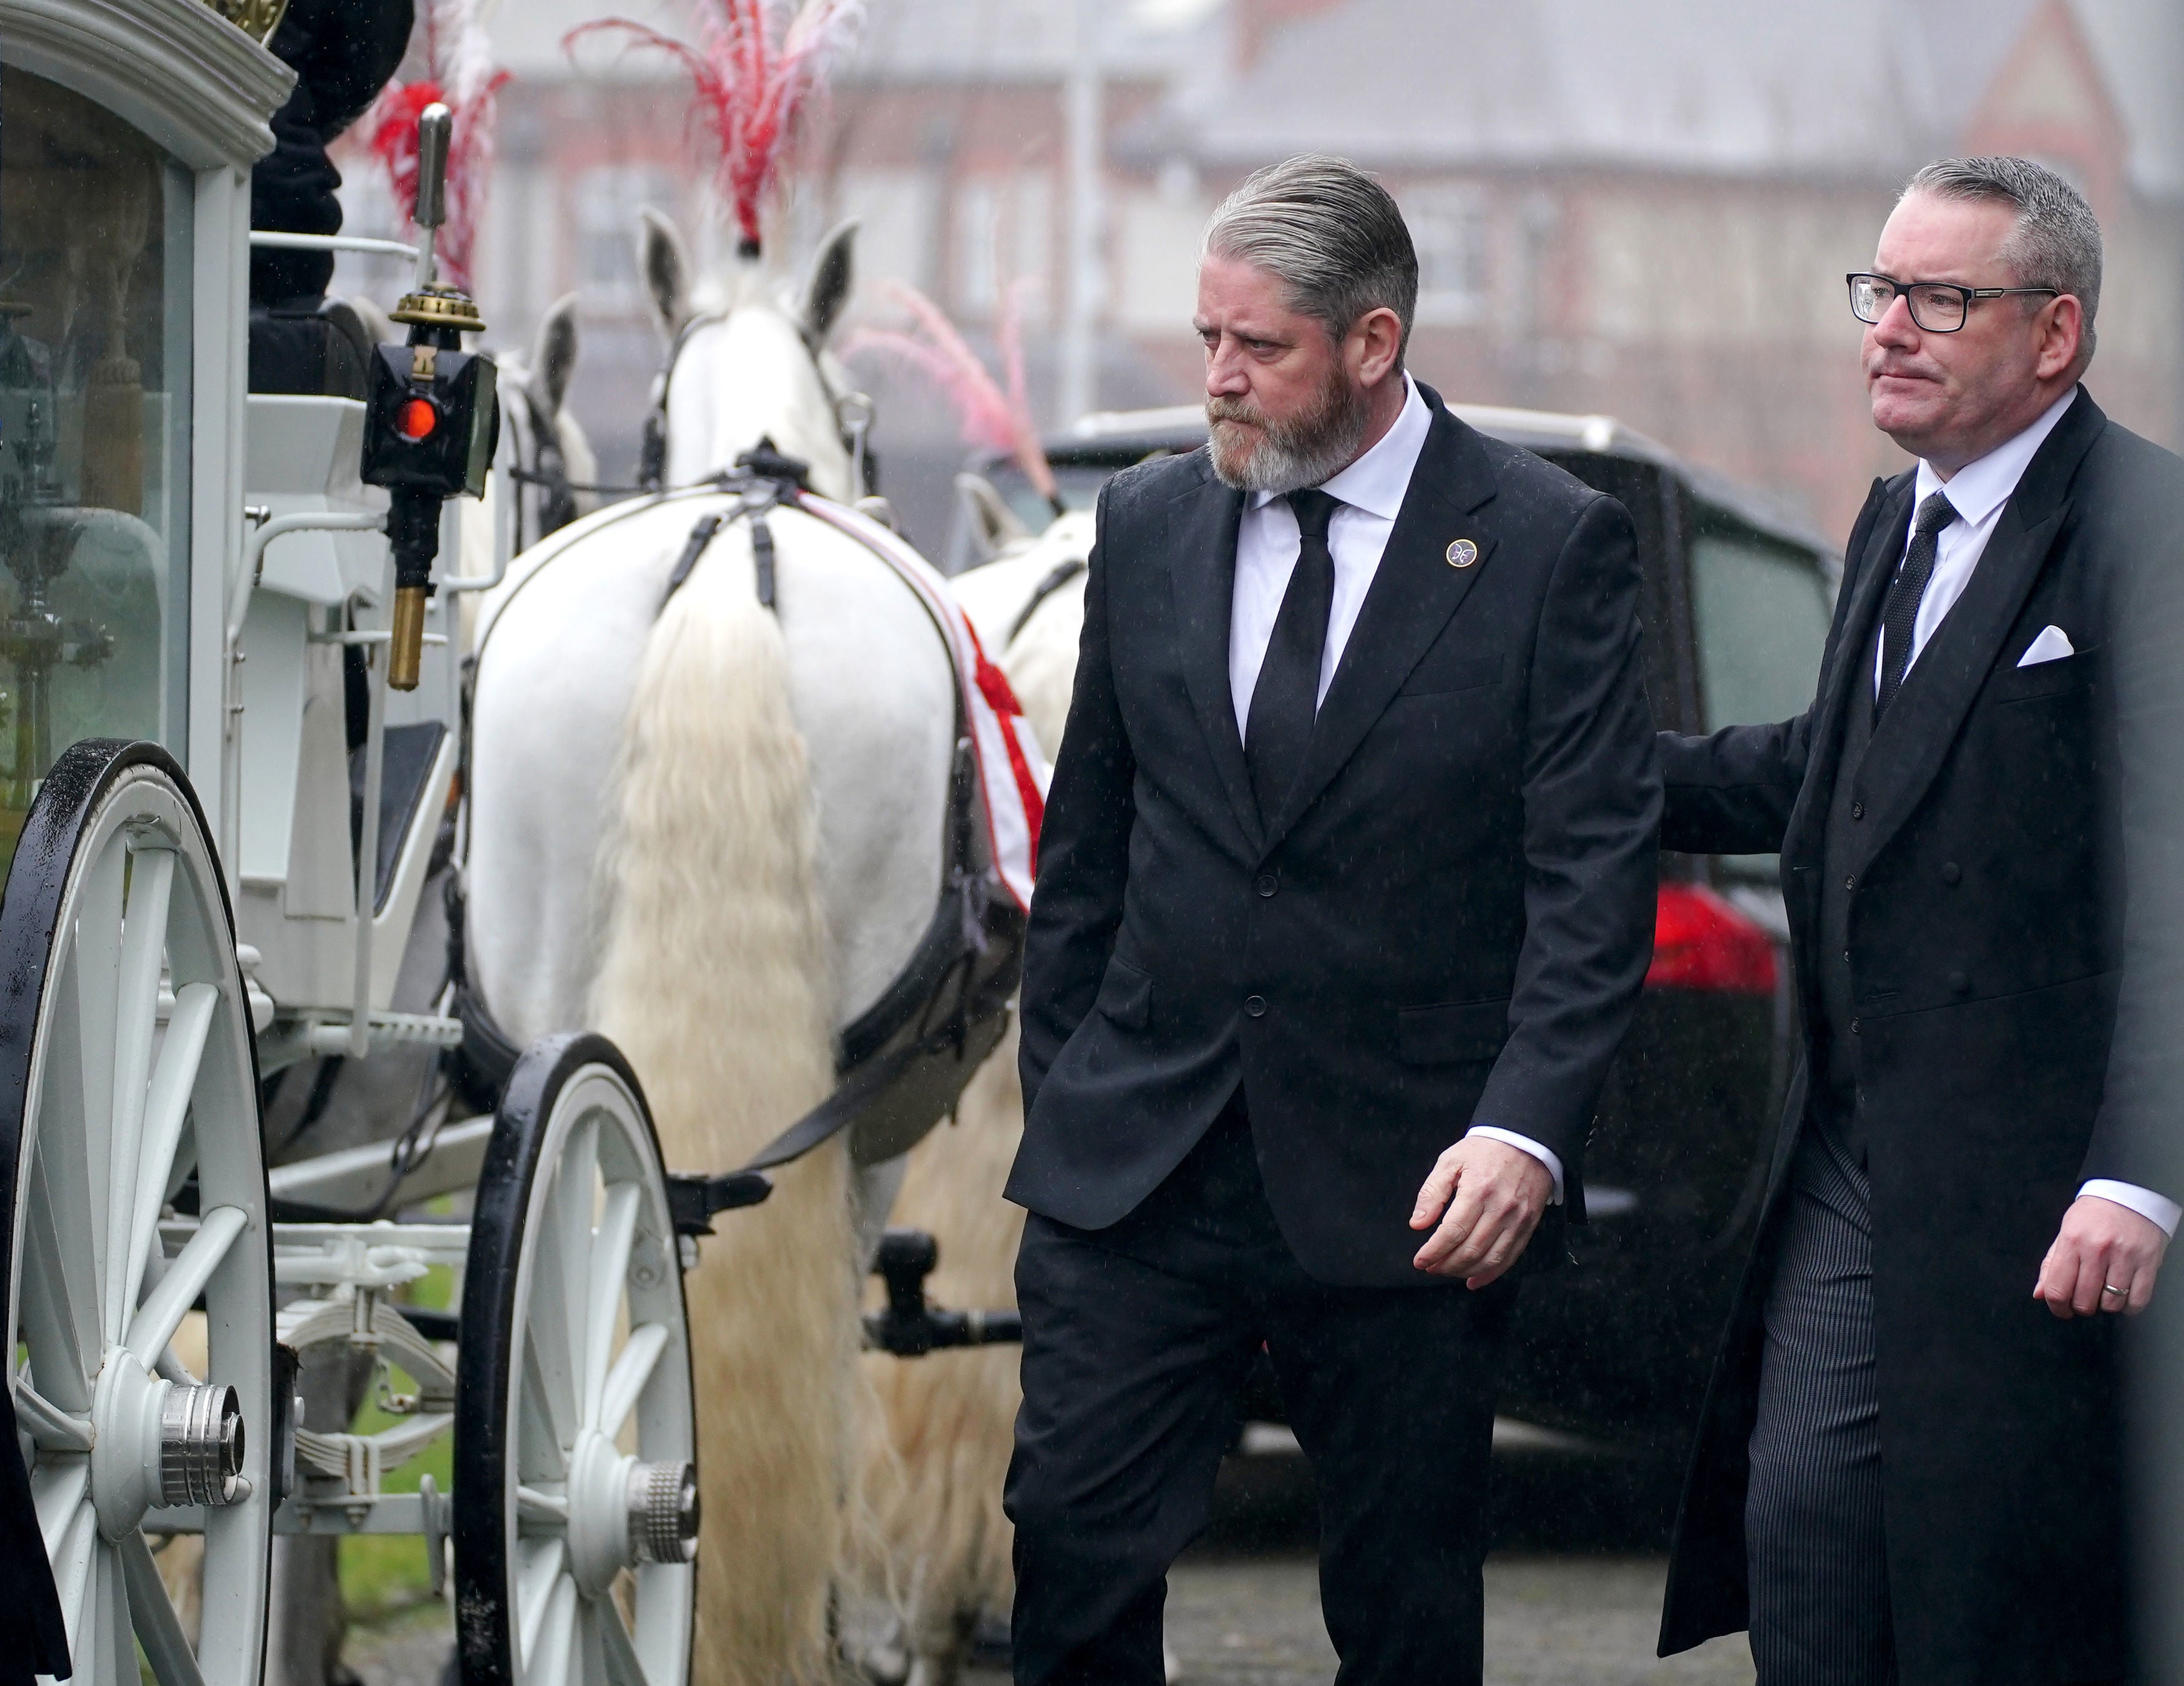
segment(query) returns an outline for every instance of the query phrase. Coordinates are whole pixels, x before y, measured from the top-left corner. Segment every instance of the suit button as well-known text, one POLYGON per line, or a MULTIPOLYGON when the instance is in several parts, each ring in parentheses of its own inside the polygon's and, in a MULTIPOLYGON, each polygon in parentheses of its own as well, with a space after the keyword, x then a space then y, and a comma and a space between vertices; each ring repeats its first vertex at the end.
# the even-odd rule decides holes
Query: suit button
POLYGON ((1961 971, 1953 971, 1947 974, 1947 984, 1951 990, 1958 993, 1967 993, 1970 986, 1970 981, 1967 974, 1961 971))
POLYGON ((1857 1035, 1860 1034, 1861 1027, 1859 1020, 1853 1018, 1850 1025, 1851 1034, 1857 1035))
POLYGON ((1279 887, 1279 880, 1273 873, 1261 873, 1256 880, 1254 887, 1256 893, 1262 898, 1270 898, 1275 895, 1279 887))
POLYGON ((1852 876, 1846 877, 1845 884, 1846 891, 1850 892, 1854 891, 1855 884, 1855 879, 1852 876))
POLYGON ((1852 962, 1852 953, 1847 948, 1843 952, 1842 956, 1843 960, 1847 965, 1852 962))
POLYGON ((1255 1018, 1262 1017, 1267 1010, 1267 1004, 1263 997, 1255 993, 1246 997, 1243 1009, 1249 1016, 1255 1018))
POLYGON ((1864 806, 1862 802, 1854 802, 1851 810, 1851 817, 1854 821, 1862 821, 1864 812, 1864 806))
POLYGON ((1941 875, 1945 883, 1954 885, 1959 882, 1962 876, 1961 869, 1958 864, 1953 862, 1947 862, 1941 867, 1941 875))

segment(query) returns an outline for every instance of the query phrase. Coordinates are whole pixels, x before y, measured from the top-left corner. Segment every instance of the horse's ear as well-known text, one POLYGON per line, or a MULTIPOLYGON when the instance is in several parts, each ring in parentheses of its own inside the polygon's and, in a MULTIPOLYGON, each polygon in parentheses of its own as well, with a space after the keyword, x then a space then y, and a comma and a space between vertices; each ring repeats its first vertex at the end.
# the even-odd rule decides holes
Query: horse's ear
POLYGON ((1010 543, 1029 537, 1028 528, 994 486, 983 476, 967 470, 957 473, 954 484, 969 517, 973 545, 983 559, 990 559, 1010 543))
POLYGON ((557 415, 563 408, 579 351, 577 318, 578 295, 572 292, 565 295, 549 308, 538 328, 532 356, 532 367, 540 385, 539 395, 545 415, 557 415))
POLYGON ((826 344, 839 319, 853 289, 855 278, 854 247, 859 225, 854 218, 838 225, 822 241, 808 280, 801 314, 803 336, 815 352, 826 344))
POLYGON ((693 267, 686 246, 672 220, 648 205, 642 209, 638 249, 640 271, 657 320, 665 336, 672 342, 690 314, 693 267))

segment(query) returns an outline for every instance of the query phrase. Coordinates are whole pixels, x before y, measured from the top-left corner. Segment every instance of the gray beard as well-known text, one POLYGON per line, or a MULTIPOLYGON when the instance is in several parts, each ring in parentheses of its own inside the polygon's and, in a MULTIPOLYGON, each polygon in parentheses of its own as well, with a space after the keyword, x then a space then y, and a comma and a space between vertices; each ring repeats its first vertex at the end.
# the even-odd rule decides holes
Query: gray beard
POLYGON ((1209 419, 1211 459, 1218 479, 1234 489, 1279 494, 1318 485, 1345 469, 1359 456, 1370 420, 1370 405, 1364 392, 1338 379, 1318 407, 1306 415, 1280 425, 1262 418, 1262 434, 1256 448, 1243 456, 1223 448, 1223 422, 1209 419))

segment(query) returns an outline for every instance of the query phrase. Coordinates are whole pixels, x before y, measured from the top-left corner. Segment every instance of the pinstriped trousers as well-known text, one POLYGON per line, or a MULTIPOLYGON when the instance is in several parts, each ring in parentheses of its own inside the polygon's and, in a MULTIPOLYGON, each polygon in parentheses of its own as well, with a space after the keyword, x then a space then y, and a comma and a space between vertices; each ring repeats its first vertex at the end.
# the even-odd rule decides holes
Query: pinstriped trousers
POLYGON ((1759 1686, 1894 1686, 1897 1679, 1887 1585, 1874 1313, 1869 1180, 1830 1130, 1819 1124, 1807 1129, 1791 1171, 1791 1205, 1764 1314, 1764 1341, 1746 1507, 1750 1639, 1759 1686))

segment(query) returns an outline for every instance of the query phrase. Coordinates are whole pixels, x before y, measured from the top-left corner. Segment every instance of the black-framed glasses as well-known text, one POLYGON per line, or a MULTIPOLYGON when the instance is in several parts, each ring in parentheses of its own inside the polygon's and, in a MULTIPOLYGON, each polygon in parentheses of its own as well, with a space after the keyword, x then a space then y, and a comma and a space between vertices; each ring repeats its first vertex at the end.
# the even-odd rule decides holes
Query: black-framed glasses
POLYGON ((2060 290, 2042 287, 2003 287, 1974 288, 1936 281, 1902 282, 1875 273, 1851 273, 1846 276, 1853 315, 1866 324, 1878 324, 1898 295, 1904 298, 1914 324, 1925 332, 1954 333, 1964 326, 1974 301, 2022 293, 2062 297, 2060 290))

